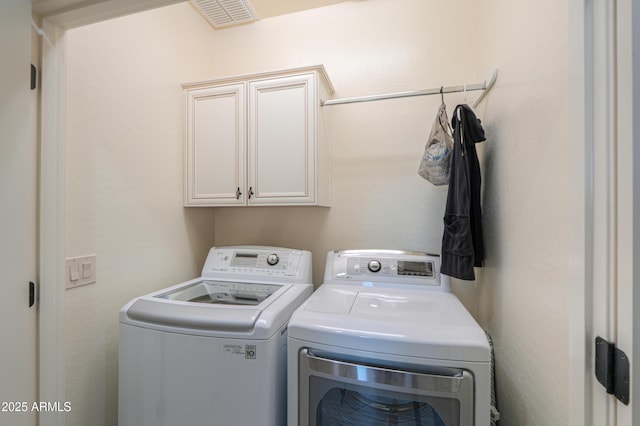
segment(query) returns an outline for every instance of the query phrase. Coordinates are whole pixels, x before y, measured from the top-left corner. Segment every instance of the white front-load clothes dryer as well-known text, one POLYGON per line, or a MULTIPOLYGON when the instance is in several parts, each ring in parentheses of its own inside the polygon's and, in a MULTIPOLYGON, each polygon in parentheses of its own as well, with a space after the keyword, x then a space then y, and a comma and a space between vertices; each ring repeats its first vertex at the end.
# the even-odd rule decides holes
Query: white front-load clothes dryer
POLYGON ((260 246, 235 246, 231 247, 215 247, 210 250, 200 277, 132 300, 121 309, 119 333, 119 426, 281 426, 286 423, 286 361, 287 325, 291 314, 312 292, 311 253, 306 251, 260 246))
POLYGON ((489 426, 491 421, 491 350, 486 334, 451 291, 448 277, 439 274, 440 258, 436 256, 413 252, 385 250, 350 250, 328 252, 324 282, 293 314, 289 324, 288 426, 347 426, 374 425, 431 426, 489 426))

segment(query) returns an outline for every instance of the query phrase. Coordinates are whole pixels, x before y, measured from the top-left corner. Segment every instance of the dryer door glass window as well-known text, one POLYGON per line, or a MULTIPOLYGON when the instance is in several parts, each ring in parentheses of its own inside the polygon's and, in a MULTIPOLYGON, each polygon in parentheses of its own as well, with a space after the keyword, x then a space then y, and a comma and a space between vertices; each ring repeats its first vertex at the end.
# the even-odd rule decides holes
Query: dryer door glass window
POLYGON ((409 426, 457 426, 473 424, 474 392, 473 375, 468 371, 460 369, 447 369, 434 373, 410 371, 350 361, 333 359, 313 355, 302 349, 300 353, 299 410, 300 425, 323 426, 386 426, 390 425, 409 426))
POLYGON ((407 426, 436 426, 459 425, 459 401, 453 399, 433 398, 426 398, 405 393, 389 392, 382 390, 337 383, 322 383, 324 379, 312 378, 312 389, 330 387, 321 397, 315 407, 315 413, 309 413, 316 419, 310 419, 310 423, 319 426, 331 426, 335 425, 354 426, 392 425, 407 426), (442 416, 450 421, 445 423, 442 416))

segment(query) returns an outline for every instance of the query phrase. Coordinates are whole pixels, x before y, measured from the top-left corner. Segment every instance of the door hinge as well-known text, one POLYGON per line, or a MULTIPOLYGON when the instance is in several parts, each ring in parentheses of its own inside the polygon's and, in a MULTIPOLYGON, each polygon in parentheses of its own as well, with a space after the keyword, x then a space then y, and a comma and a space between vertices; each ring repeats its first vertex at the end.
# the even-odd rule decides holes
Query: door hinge
POLYGON ((29 305, 30 309, 36 302, 37 295, 37 291, 36 284, 33 282, 29 282, 28 289, 29 305))
POLYGON ((597 380, 603 385, 608 393, 614 395, 618 400, 626 405, 629 405, 630 370, 629 359, 623 351, 616 347, 614 343, 609 342, 600 337, 596 337, 595 342, 595 372, 597 380))
POLYGON ((31 63, 30 72, 30 89, 32 90, 36 89, 37 85, 37 71, 36 67, 32 64, 31 63))

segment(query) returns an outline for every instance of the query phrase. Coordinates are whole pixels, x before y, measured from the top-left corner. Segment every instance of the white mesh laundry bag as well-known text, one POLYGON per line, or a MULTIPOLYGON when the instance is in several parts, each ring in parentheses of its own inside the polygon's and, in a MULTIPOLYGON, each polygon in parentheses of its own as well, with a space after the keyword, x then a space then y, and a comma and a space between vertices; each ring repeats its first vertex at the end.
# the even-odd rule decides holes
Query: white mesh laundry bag
POLYGON ((454 143, 446 111, 446 107, 443 102, 439 108, 426 144, 424 153, 421 160, 418 172, 420 176, 426 179, 434 185, 447 185, 449 182, 451 158, 454 143))

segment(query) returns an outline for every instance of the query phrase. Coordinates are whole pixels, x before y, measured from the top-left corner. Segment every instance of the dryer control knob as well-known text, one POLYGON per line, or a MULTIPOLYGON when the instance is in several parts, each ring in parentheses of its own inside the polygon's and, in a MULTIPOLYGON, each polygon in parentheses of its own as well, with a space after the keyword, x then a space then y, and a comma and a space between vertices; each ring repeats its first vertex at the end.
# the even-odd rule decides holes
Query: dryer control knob
POLYGON ((380 271, 381 267, 381 263, 379 261, 375 260, 371 260, 368 264, 368 268, 370 271, 375 273, 376 272, 380 271))
POLYGON ((276 265, 279 261, 279 259, 278 255, 274 253, 267 256, 267 263, 272 266, 276 265))

